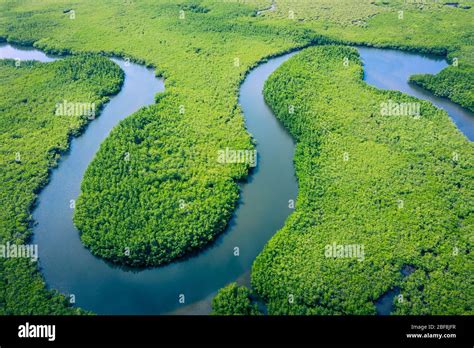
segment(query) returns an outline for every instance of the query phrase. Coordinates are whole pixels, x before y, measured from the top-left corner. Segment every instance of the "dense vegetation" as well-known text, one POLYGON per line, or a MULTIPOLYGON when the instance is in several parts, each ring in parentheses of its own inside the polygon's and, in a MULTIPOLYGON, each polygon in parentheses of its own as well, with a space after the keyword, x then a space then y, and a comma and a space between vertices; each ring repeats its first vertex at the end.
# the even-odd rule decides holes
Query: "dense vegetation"
MULTIPOLYGON (((14 60, 0 60, 0 161, 1 165, 0 178, 1 183, 0 190, 0 244, 27 244, 30 236, 31 211, 37 192, 47 183, 49 169, 55 166, 61 153, 67 150, 70 137, 80 131, 89 119, 84 115, 76 117, 55 115, 56 104, 65 100, 83 102, 96 103, 97 108, 107 100, 108 96, 119 91, 123 78, 123 74, 119 67, 106 58, 87 55, 73 57, 50 63, 22 62, 17 67, 14 60)), ((15 314, 78 313, 77 309, 67 308, 65 297, 47 290, 34 262, 24 258, 0 258, 0 314, 15 314)))
POLYGON ((423 74, 415 75, 410 78, 410 81, 432 92, 436 95, 442 97, 446 97, 470 110, 474 112, 474 67, 472 68, 465 69, 457 67, 450 67, 435 75, 423 74))
POLYGON ((217 315, 256 315, 260 314, 256 304, 252 303, 251 294, 250 290, 243 286, 239 286, 235 283, 232 283, 227 286, 219 290, 218 294, 212 299, 212 314, 217 315))
POLYGON ((67 51, 104 50, 142 59, 158 68, 166 78, 167 93, 160 95, 158 104, 128 118, 112 131, 88 169, 81 188, 82 194, 77 203, 75 222, 81 231, 83 242, 96 254, 113 261, 135 266, 151 266, 168 262, 208 243, 224 229, 234 209, 238 196, 237 180, 247 177, 248 164, 221 164, 216 160, 219 149, 252 149, 253 145, 244 125, 244 121, 237 103, 237 91, 243 75, 249 67, 266 55, 304 44, 308 39, 302 34, 299 42, 290 31, 282 29, 252 28, 238 23, 236 17, 252 15, 253 9, 237 4, 215 4, 212 11, 191 11, 174 2, 146 2, 138 6, 114 2, 116 6, 108 4, 81 5, 76 10, 76 18, 72 20, 62 14, 61 5, 52 5, 46 10, 56 26, 68 28, 39 35, 28 30, 28 22, 20 24, 18 30, 23 36, 21 40, 30 41, 29 35, 45 37, 34 44, 46 50, 64 52, 60 46, 67 42, 67 51), (110 34, 97 35, 97 31, 103 31, 103 21, 97 13, 115 18, 108 28, 113 29, 110 34), (285 40, 271 41, 273 35, 286 36, 285 40), (115 42, 117 31, 127 39, 115 42), (180 19, 180 10, 185 12, 184 18, 180 19), (82 35, 72 35, 78 29, 82 35))
POLYGON ((264 92, 266 100, 297 141, 295 163, 299 184, 299 193, 295 211, 284 226, 271 240, 255 262, 252 273, 252 285, 257 292, 267 300, 270 314, 375 314, 374 302, 387 291, 396 287, 401 289, 402 300, 395 303, 397 314, 473 314, 473 283, 468 281, 473 262, 469 255, 472 245, 470 239, 474 222, 473 170, 474 147, 455 127, 446 113, 423 101, 396 92, 378 91, 362 82, 362 68, 356 49, 337 46, 308 48, 282 65, 267 81, 264 92), (421 102, 421 117, 417 119, 411 116, 382 116, 380 105, 388 100, 395 102, 421 102), (364 258, 327 256, 325 250, 334 243, 341 245, 362 245, 364 258), (404 279, 401 271, 407 264, 416 270, 404 279), (343 67, 344 57, 349 58, 349 66, 343 67), (294 113, 289 113, 289 105, 294 105, 294 113))
POLYGON ((462 11, 464 6, 472 5, 472 0, 462 1, 458 1, 459 8, 446 7, 443 1, 398 0, 339 0, 335 1, 331 0, 275 0, 276 5, 274 10, 265 12, 264 15, 268 17, 285 19, 284 18, 292 19, 292 14, 296 20, 314 23, 322 22, 329 23, 335 23, 345 26, 352 25, 366 27, 370 18, 382 13, 396 13, 401 10, 410 12, 425 11, 462 11))
POLYGON ((226 226, 238 196, 236 181, 246 177, 249 168, 246 164, 221 165, 216 160, 217 151, 224 148, 252 149, 252 141, 246 131, 237 100, 238 87, 246 72, 265 57, 307 45, 340 41, 450 54, 458 57, 460 64, 472 64, 468 48, 472 45, 472 11, 443 6, 407 4, 401 0, 381 1, 351 0, 328 3, 324 0, 304 1, 276 0, 277 9, 257 16, 257 9, 267 8, 272 1, 260 0, 190 0, 96 1, 86 0, 73 3, 74 16, 63 11, 72 7, 68 0, 20 1, 0 0, 0 37, 59 53, 100 52, 119 55, 152 65, 166 78, 166 92, 157 97, 157 104, 129 117, 113 130, 87 171, 76 211, 75 222, 81 230, 83 242, 96 254, 117 262, 138 266, 163 264, 207 244, 226 226), (298 7, 289 19, 290 6, 298 7), (404 20, 399 19, 399 9, 404 11, 404 20), (130 252, 130 256, 123 252, 126 247, 130 252))
POLYGON ((287 0, 276 0, 276 11, 266 11, 263 16, 270 19, 276 18, 289 25, 310 29, 333 39, 372 46, 389 47, 448 55, 450 62, 457 65, 446 69, 436 76, 417 77, 414 81, 440 96, 447 97, 468 108, 472 108, 473 98, 472 85, 474 66, 474 43, 473 39, 474 7, 474 0, 455 1, 381 0, 303 0, 299 1, 287 0), (444 5, 446 3, 458 3, 457 7, 444 5))
MULTIPOLYGON (((254 146, 245 130, 243 118, 236 104, 236 91, 244 71, 270 48, 262 41, 268 36, 258 33, 246 33, 247 29, 218 22, 219 13, 205 21, 179 23, 178 12, 179 6, 170 7, 167 18, 174 16, 171 27, 180 29, 186 36, 178 48, 194 58, 175 59, 181 66, 173 67, 174 75, 165 74, 167 91, 158 97, 158 104, 128 118, 112 131, 88 169, 81 187, 82 193, 77 205, 75 223, 82 232, 82 241, 96 254, 115 262, 135 266, 154 266, 169 262, 209 243, 226 227, 238 198, 238 188, 236 181, 247 177, 248 164, 222 164, 217 161, 218 150, 225 148, 251 150, 254 146), (243 52, 248 43, 265 46, 252 52, 243 52), (230 42, 216 37, 221 31, 236 37, 230 42), (210 59, 214 62, 212 75, 206 68, 210 59), (197 27, 204 31, 198 39, 193 37, 197 27), (217 43, 218 50, 208 44, 212 42, 217 43), (194 66, 183 64, 186 59, 194 66), (126 153, 130 154, 128 162, 125 158, 126 153), (231 52, 221 57, 223 51, 231 52), (239 62, 236 67, 235 56, 239 62)), ((211 16, 209 11, 193 11, 188 21, 193 21, 192 14, 211 16)), ((160 69, 164 66, 159 57, 150 56, 160 69)), ((280 42, 280 49, 287 48, 280 42)), ((163 62, 170 62, 170 58, 165 58, 163 62)))

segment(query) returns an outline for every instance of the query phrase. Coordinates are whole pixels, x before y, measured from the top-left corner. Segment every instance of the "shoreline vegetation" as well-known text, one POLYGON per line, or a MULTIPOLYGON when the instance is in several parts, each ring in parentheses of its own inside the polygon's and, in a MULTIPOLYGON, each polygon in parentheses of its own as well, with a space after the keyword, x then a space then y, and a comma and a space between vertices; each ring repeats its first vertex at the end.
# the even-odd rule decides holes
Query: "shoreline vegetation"
POLYGON ((419 75, 410 76, 410 82, 431 92, 437 96, 447 98, 474 113, 474 69, 466 69, 461 73, 457 67, 448 67, 436 75, 423 74, 419 75))
MULTIPOLYGON (((391 289, 400 289, 393 314, 403 315, 412 314, 424 315, 472 314, 471 285, 467 283, 470 245, 469 232, 472 227, 472 206, 474 202, 470 163, 474 157, 474 147, 454 126, 446 113, 427 102, 421 102, 421 116, 386 116, 379 107, 388 100, 403 102, 418 100, 398 92, 380 91, 362 82, 363 70, 357 51, 344 46, 320 46, 306 49, 283 64, 265 83, 264 96, 278 118, 297 140, 295 163, 299 184, 299 193, 295 210, 283 228, 270 241, 254 263, 251 280, 253 290, 268 303, 269 315, 336 315, 345 314, 372 315, 376 313, 375 302, 391 289), (338 242, 342 252, 327 254, 328 248, 338 242), (402 271, 408 264, 413 271, 404 278, 402 271), (348 67, 340 69, 344 58, 349 58, 348 67), (348 255, 343 250, 355 246, 348 255), (289 112, 289 105, 293 105, 294 112, 289 112)), ((230 297, 227 288, 215 297, 214 306, 218 314, 231 314, 233 298, 243 310, 241 296, 230 297)))
MULTIPOLYGON (((63 55, 87 52, 118 56, 155 67, 158 75, 166 79, 167 91, 156 96, 157 104, 131 115, 112 132, 89 167, 83 182, 83 191, 76 211, 75 222, 82 232, 84 242, 96 254, 113 261, 139 267, 162 265, 206 245, 225 229, 235 207, 238 196, 237 182, 247 177, 249 165, 222 166, 214 161, 216 151, 228 147, 245 150, 253 150, 253 141, 246 131, 242 115, 237 103, 238 88, 251 68, 272 57, 310 45, 340 43, 393 48, 453 56, 458 56, 461 64, 471 68, 472 62, 467 48, 470 44, 465 35, 471 29, 462 27, 458 22, 468 23, 470 12, 462 9, 453 10, 412 7, 394 1, 383 11, 363 20, 366 25, 347 24, 347 12, 339 18, 299 18, 299 12, 293 13, 295 18, 280 18, 287 8, 286 1, 278 1, 277 11, 270 11, 260 18, 254 16, 256 9, 268 2, 257 0, 245 3, 229 2, 222 4, 211 1, 195 6, 144 1, 140 6, 119 3, 101 4, 77 3, 75 19, 63 13, 63 4, 50 1, 35 5, 35 11, 28 11, 28 1, 17 4, 13 2, 0 3, 0 8, 5 15, 0 21, 0 36, 6 41, 32 45, 47 52, 63 55), (125 152, 131 153, 134 166, 132 172, 122 160, 125 152), (110 175, 116 183, 113 187, 100 181, 101 175, 110 175), (131 247, 135 258, 123 257, 124 247, 131 247), (116 202, 104 208, 96 205, 99 200, 116 202), (101 27, 105 18, 114 18, 108 28, 101 27), (403 8, 406 21, 399 20, 398 8, 403 8), (436 20, 440 26, 433 32, 430 20, 436 20), (121 194, 126 187, 134 187, 129 196, 121 194), (105 225, 118 233, 107 236, 105 225), (183 199, 188 208, 183 211, 179 206, 183 199), (157 190, 147 191, 149 185, 157 186, 157 190), (145 187, 142 180, 144 173, 147 178, 145 187), (121 35, 127 35, 127 40, 122 40, 121 35), (129 197, 141 197, 135 201, 129 197)), ((8 282, 4 282, 5 294, 12 287, 8 282)), ((8 233, 18 233, 16 226, 8 233)), ((25 312, 33 310, 24 304, 25 312)))
MULTIPOLYGON (((34 208, 37 194, 48 183, 50 171, 57 166, 60 156, 67 153, 71 138, 79 135, 85 130, 90 119, 87 115, 62 116, 55 114, 55 105, 65 99, 83 101, 95 105, 97 112, 108 101, 109 97, 119 92, 123 81, 123 72, 117 65, 106 58, 87 54, 81 54, 52 62, 44 63, 32 61, 21 61, 18 66, 16 61, 11 59, 0 60, 0 68, 2 97, 0 103, 2 114, 0 125, 2 129, 2 148, 0 153, 2 166, 2 187, 0 191, 0 199, 2 203, 0 234, 2 244, 12 242, 22 245, 29 242, 31 234, 31 212, 34 208)), ((82 309, 69 307, 67 298, 55 290, 47 290, 36 263, 24 258, 0 258, 0 314, 42 314, 46 313, 69 314, 86 314, 82 309)))

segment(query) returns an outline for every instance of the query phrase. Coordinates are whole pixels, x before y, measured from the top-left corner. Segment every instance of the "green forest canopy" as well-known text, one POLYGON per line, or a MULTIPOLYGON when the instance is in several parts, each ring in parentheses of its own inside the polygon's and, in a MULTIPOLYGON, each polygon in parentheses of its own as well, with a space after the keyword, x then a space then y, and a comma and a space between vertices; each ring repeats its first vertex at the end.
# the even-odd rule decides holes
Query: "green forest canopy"
MULTIPOLYGON (((276 0, 277 10, 257 15, 257 9, 268 7, 271 1, 255 0, 242 1, 184 0, 178 3, 170 0, 130 2, 116 1, 81 1, 74 4, 74 15, 64 10, 72 8, 68 1, 4 1, 0 2, 0 37, 58 53, 99 52, 113 53, 155 66, 166 79, 167 92, 158 96, 156 105, 127 118, 111 133, 87 171, 75 219, 83 234, 83 241, 95 253, 114 261, 138 266, 162 264, 206 244, 225 228, 233 210, 238 196, 236 181, 245 177, 249 171, 246 165, 221 166, 215 160, 216 151, 223 148, 252 148, 252 142, 245 129, 242 115, 237 104, 238 87, 247 71, 265 57, 310 44, 335 42, 358 43, 446 54, 459 59, 459 75, 468 76, 472 67, 472 10, 444 6, 411 4, 400 0, 370 2, 363 0, 332 2, 333 11, 326 12, 327 0, 303 1, 294 10, 295 2, 276 0), (135 258, 120 258, 124 244, 133 245, 135 258), (94 203, 95 199, 115 202, 96 213, 94 203), (121 161, 124 151, 131 153, 133 171, 121 161), (113 248, 104 247, 108 241, 105 232, 108 227, 116 232, 111 240, 113 248), (101 182, 98 178, 104 174, 110 175, 112 185, 101 182), (187 209, 180 209, 180 201, 185 201, 187 209), (135 187, 125 195, 123 188, 135 187), (140 196, 140 202, 128 198, 140 196), (134 214, 137 221, 129 219, 134 214)), ((19 233, 26 238, 29 228, 22 221, 18 226, 4 225, 10 236, 19 233)), ((452 84, 451 91, 460 91, 458 83, 467 79, 447 78, 442 82, 452 84)), ((461 98, 452 93, 448 97, 460 102, 461 98)), ((29 304, 25 302, 20 308, 29 312, 29 304)), ((25 194, 17 200, 29 201, 25 194)), ((7 289, 14 289, 9 282, 5 282, 7 289)), ((462 1, 470 6, 473 1, 462 1)))
MULTIPOLYGON (((56 165, 61 153, 67 150, 70 137, 79 133, 90 119, 85 115, 70 116, 56 114, 56 106, 67 100, 94 104, 98 111, 103 103, 108 102, 108 96, 119 92, 123 79, 123 72, 118 66, 107 58, 90 55, 79 55, 49 63, 22 61, 18 67, 15 60, 0 60, 0 161, 2 169, 0 173, 0 203, 0 240, 2 245, 6 243, 19 244, 27 243, 30 236, 31 212, 37 193, 48 181, 49 170, 56 165)), ((82 312, 80 310, 67 308, 65 298, 45 289, 43 280, 37 269, 37 264, 23 258, 0 259, 0 314, 70 314, 82 312)))
POLYGON ((399 288, 402 296, 395 304, 395 314, 473 314, 473 284, 469 280, 473 262, 470 256, 473 221, 473 169, 474 147, 457 129, 445 112, 428 103, 397 92, 376 90, 362 82, 362 66, 356 49, 339 46, 325 46, 306 49, 282 65, 266 82, 264 92, 265 98, 277 116, 297 141, 295 163, 299 186, 296 209, 283 228, 270 241, 254 263, 252 274, 252 284, 257 293, 269 303, 269 314, 375 314, 374 302, 390 289, 399 288), (382 105, 389 100, 395 103, 421 102, 421 117, 407 115, 389 116, 382 114, 382 105), (350 257, 326 253, 327 246, 335 245, 360 245, 364 254, 350 257), (415 270, 405 278, 401 271, 408 265, 415 270), (342 64, 346 57, 350 60, 347 67, 342 64), (289 112, 289 105, 294 105, 294 113, 289 112))

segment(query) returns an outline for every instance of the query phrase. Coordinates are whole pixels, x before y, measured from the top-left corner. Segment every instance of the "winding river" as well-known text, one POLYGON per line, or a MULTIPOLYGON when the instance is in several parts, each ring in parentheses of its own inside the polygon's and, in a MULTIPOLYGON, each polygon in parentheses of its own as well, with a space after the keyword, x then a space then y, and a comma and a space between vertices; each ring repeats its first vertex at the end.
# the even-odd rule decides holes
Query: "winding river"
POLYGON ((429 101, 439 108, 444 109, 458 128, 470 141, 474 141, 474 116, 472 112, 456 104, 445 98, 437 97, 431 93, 417 86, 408 83, 409 77, 415 74, 436 74, 449 65, 445 59, 437 56, 418 54, 389 49, 381 49, 362 47, 358 47, 360 55, 364 64, 365 81, 369 84, 381 89, 396 90, 421 99, 429 101))
MULTIPOLYGON (((158 268, 139 270, 115 266, 93 256, 81 243, 78 232, 72 222, 73 211, 69 207, 69 201, 78 197, 83 174, 102 142, 117 123, 140 108, 153 103, 155 94, 164 90, 164 82, 156 78, 153 70, 118 59, 113 59, 125 72, 125 81, 121 91, 106 104, 99 117, 91 122, 83 134, 72 140, 69 152, 62 156, 58 168, 52 171, 49 184, 40 192, 33 215, 35 221, 33 243, 38 244, 40 268, 48 286, 66 294, 74 294, 77 306, 102 314, 207 314, 210 310, 210 300, 218 289, 235 280, 248 285, 252 262, 275 232, 281 228, 292 210, 288 208, 288 201, 297 197, 297 184, 293 164, 294 143, 291 137, 276 119, 263 100, 262 89, 268 76, 295 53, 290 53, 261 64, 250 72, 241 86, 239 100, 246 119, 247 128, 256 140, 259 163, 246 183, 242 184, 239 204, 227 229, 212 245, 193 257, 158 268), (234 256, 233 249, 237 245, 240 249, 240 256, 234 256), (185 295, 185 304, 179 302, 180 294, 185 295)), ((417 73, 437 73, 447 65, 444 59, 390 50, 370 48, 359 48, 364 64, 366 82, 380 88, 395 89, 428 100, 447 111, 460 130, 472 141, 474 136, 473 114, 444 99, 436 98, 427 92, 407 85, 408 76, 417 73)), ((46 62, 54 60, 38 50, 0 45, 0 58, 32 59, 46 62)))

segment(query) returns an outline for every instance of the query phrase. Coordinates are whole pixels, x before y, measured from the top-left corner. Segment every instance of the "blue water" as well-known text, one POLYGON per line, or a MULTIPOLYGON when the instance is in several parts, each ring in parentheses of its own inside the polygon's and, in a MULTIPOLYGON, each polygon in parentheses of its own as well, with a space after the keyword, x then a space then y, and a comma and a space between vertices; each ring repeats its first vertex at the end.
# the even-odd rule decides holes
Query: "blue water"
MULTIPOLYGON (((84 134, 72 141, 70 152, 63 156, 58 168, 52 171, 50 183, 41 191, 33 215, 35 222, 33 243, 38 244, 41 270, 48 286, 67 294, 74 294, 77 306, 102 314, 158 314, 181 310, 186 314, 195 313, 208 313, 210 309, 210 298, 218 289, 248 273, 253 261, 273 234, 282 227, 286 218, 292 211, 288 206, 288 200, 297 198, 297 183, 294 175, 293 158, 294 143, 284 128, 277 122, 269 108, 264 103, 262 92, 264 80, 282 63, 291 56, 287 55, 260 66, 251 73, 242 86, 240 102, 246 117, 248 130, 257 139, 258 164, 246 183, 242 185, 239 205, 225 233, 220 236, 214 244, 193 257, 158 268, 141 270, 116 267, 92 255, 81 243, 78 231, 72 223, 73 210, 69 208, 70 199, 77 199, 83 174, 98 148, 109 132, 119 121, 145 105, 152 104, 154 95, 163 90, 163 83, 156 79, 153 71, 134 64, 127 67, 122 60, 114 59, 126 73, 125 83, 119 94, 111 99, 97 119, 91 122, 84 134), (197 310, 195 306, 186 306, 204 300, 205 304, 197 310), (178 301, 180 294, 186 296, 184 305, 178 301), (236 245, 240 250, 240 256, 233 256, 236 245)), ((0 57, 19 57, 50 61, 44 54, 35 50, 21 51, 5 44, 0 50, 0 57)))
POLYGON ((392 90, 396 90, 418 98, 429 101, 439 108, 445 110, 458 128, 470 141, 474 141, 474 114, 468 110, 456 104, 445 98, 436 97, 431 93, 421 88, 408 83, 410 75, 419 74, 436 74, 448 66, 445 59, 438 57, 394 50, 359 47, 359 52, 364 63, 365 81, 369 84, 381 89, 392 90))
MULTIPOLYGON (((276 119, 264 101, 262 93, 264 82, 292 53, 270 60, 251 71, 241 86, 239 101, 245 116, 247 128, 257 142, 258 164, 246 183, 242 184, 239 205, 226 231, 209 247, 192 257, 159 268, 140 270, 114 266, 92 255, 81 243, 78 231, 72 223, 73 210, 69 208, 70 199, 77 199, 83 174, 102 142, 117 123, 141 107, 154 103, 154 95, 164 90, 163 82, 155 77, 154 71, 132 63, 128 66, 123 60, 113 59, 126 73, 124 87, 105 107, 99 117, 90 123, 83 135, 73 140, 69 152, 63 155, 58 168, 52 171, 49 184, 41 191, 33 215, 35 222, 33 243, 38 244, 41 270, 48 286, 67 294, 74 294, 77 306, 102 314, 205 314, 210 312, 210 300, 218 289, 235 280, 247 284, 252 263, 268 241, 282 226, 292 210, 288 208, 288 201, 297 197, 297 184, 293 165, 294 141, 276 119), (236 246, 240 248, 240 256, 234 256, 233 251, 236 246), (181 294, 185 295, 185 304, 178 302, 181 294)), ((411 86, 407 82, 410 75, 417 73, 438 73, 447 63, 441 59, 396 51, 370 48, 359 48, 365 64, 365 79, 367 83, 386 89, 395 89, 431 101, 448 112, 458 127, 472 140, 472 114, 448 101, 411 86)), ((55 60, 36 50, 0 45, 0 58, 36 59, 45 62, 55 60)))

